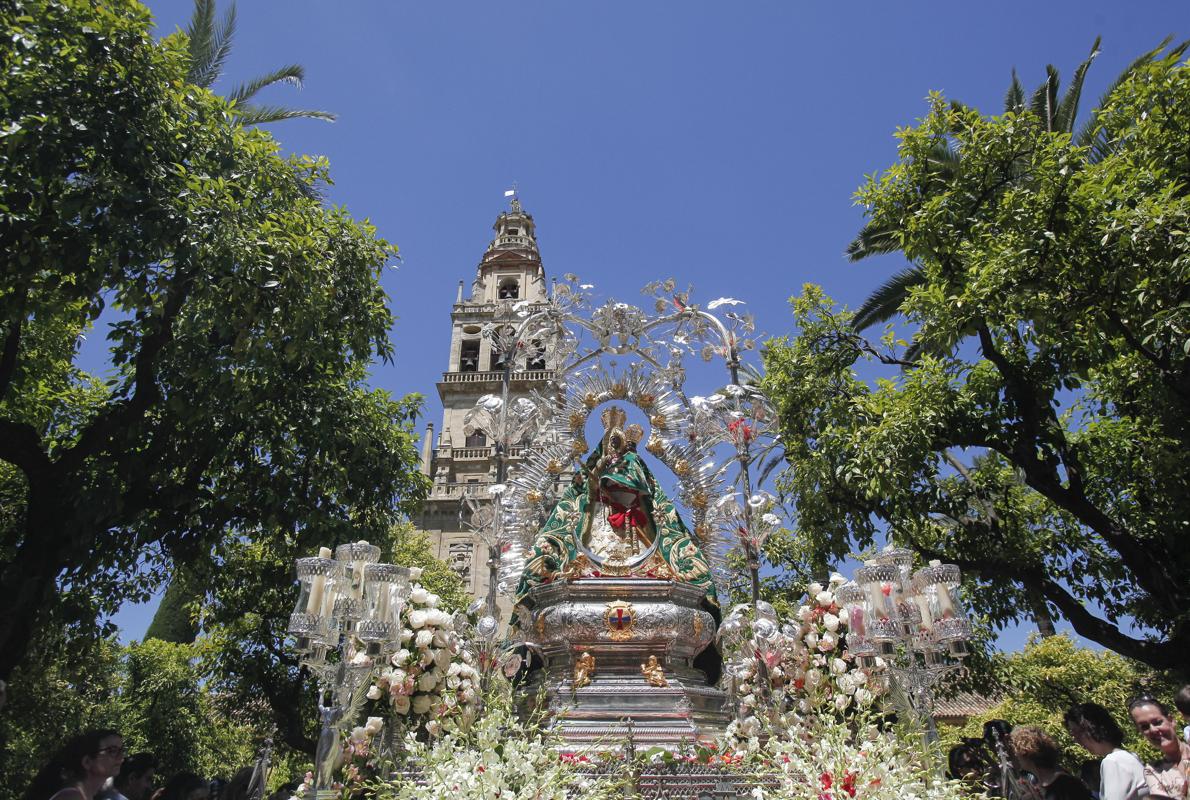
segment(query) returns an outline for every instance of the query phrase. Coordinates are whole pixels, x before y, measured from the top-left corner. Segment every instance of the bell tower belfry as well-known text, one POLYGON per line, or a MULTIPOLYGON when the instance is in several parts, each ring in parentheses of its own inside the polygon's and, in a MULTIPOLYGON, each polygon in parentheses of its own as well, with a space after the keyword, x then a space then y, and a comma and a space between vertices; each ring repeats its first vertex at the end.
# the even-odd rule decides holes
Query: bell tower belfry
MULTIPOLYGON (((423 443, 422 471, 432 479, 432 491, 424 505, 419 527, 430 535, 437 557, 451 565, 478 599, 486 596, 489 581, 488 560, 491 556, 482 540, 459 522, 459 511, 464 498, 484 500, 496 478, 497 464, 494 441, 487 432, 477 430, 468 435, 464 431, 464 417, 484 394, 499 394, 505 365, 483 333, 484 326, 495 321, 499 313, 514 305, 529 311, 548 300, 545 276, 536 240, 534 220, 514 195, 509 210, 500 213, 493 226, 495 236, 488 245, 478 265, 469 292, 465 296, 465 282, 460 280, 450 315, 451 331, 448 360, 437 389, 443 408, 443 419, 435 441, 433 425, 428 425, 423 443)), ((526 396, 534 389, 543 389, 554 374, 549 354, 513 366, 510 377, 510 400, 526 396)), ((521 449, 514 445, 506 455, 506 465, 516 465, 521 449)), ((512 604, 501 597, 505 620, 512 604)))

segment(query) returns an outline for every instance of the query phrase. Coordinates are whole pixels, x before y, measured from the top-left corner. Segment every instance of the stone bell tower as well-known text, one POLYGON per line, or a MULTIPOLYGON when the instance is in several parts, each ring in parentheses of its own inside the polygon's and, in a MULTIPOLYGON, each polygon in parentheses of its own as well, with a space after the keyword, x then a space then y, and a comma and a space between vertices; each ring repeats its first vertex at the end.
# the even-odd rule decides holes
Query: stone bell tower
MULTIPOLYGON (((489 582, 488 560, 491 556, 482 540, 459 522, 460 502, 466 497, 485 500, 496 476, 495 446, 487 432, 464 433, 464 417, 484 394, 500 394, 504 364, 488 339, 481 335, 485 325, 496 320, 501 309, 524 302, 520 309, 530 311, 548 298, 545 275, 536 240, 534 218, 522 209, 519 199, 513 196, 510 209, 499 214, 493 226, 495 235, 480 260, 467 295, 461 280, 450 314, 451 331, 448 361, 437 388, 443 408, 443 419, 435 442, 433 425, 428 425, 423 443, 422 471, 434 481, 418 526, 430 535, 438 558, 449 563, 477 598, 485 598, 489 582)), ((522 365, 514 365, 511 375, 510 400, 526 396, 533 389, 541 390, 554 375, 548 354, 522 365)), ((507 454, 506 468, 516 465, 522 449, 514 445, 507 454)), ((506 598, 499 598, 505 621, 512 605, 506 598)))

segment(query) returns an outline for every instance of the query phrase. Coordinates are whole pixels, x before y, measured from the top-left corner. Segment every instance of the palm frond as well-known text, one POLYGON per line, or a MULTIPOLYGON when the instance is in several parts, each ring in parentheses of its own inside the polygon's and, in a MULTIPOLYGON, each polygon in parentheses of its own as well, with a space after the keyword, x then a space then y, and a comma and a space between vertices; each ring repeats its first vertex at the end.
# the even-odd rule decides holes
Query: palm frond
POLYGON ((1053 131, 1056 112, 1059 77, 1057 69, 1052 65, 1046 65, 1047 78, 1044 83, 1035 90, 1030 103, 1030 110, 1044 121, 1047 131, 1053 131))
POLYGON ((897 273, 867 297, 855 313, 852 324, 856 330, 861 330, 886 321, 896 315, 908 295, 909 290, 925 281, 925 274, 920 266, 912 265, 897 273))
POLYGON ((214 32, 215 5, 214 0, 195 0, 194 12, 184 32, 188 38, 189 67, 187 79, 191 84, 206 87, 211 83, 204 83, 204 79, 209 73, 214 32))
POLYGON ((185 32, 188 37, 188 52, 190 60, 188 75, 189 83, 208 89, 218 80, 231 49, 236 23, 236 9, 233 1, 219 26, 215 22, 215 0, 195 0, 194 12, 185 32))
MULTIPOLYGON (((1106 106, 1112 94, 1138 69, 1153 62, 1174 38, 1170 34, 1154 49, 1141 55, 1128 65, 1112 82, 1107 89, 1100 97, 1096 109, 1106 106)), ((1092 115, 1075 136, 1075 143, 1081 146, 1089 146, 1091 150, 1092 162, 1101 160, 1110 153, 1111 147, 1099 130, 1097 116, 1092 115)), ((1190 44, 1190 39, 1179 44, 1165 56, 1167 57, 1180 58, 1190 44)))
POLYGON ((294 109, 281 106, 267 105, 245 104, 235 108, 239 114, 241 122, 246 126, 258 125, 293 119, 317 119, 332 122, 338 118, 330 112, 316 110, 294 109))
POLYGON ((897 252, 900 248, 900 241, 895 229, 879 225, 873 221, 869 221, 846 248, 846 254, 851 261, 858 261, 869 256, 897 252))
POLYGON ((1019 113, 1025 109, 1024 91, 1023 87, 1018 78, 1015 68, 1012 69, 1012 81, 1006 93, 1004 104, 1006 113, 1019 113))
POLYGON ((1069 133, 1073 132, 1085 76, 1092 62, 1100 52, 1099 47, 1101 38, 1097 37, 1086 60, 1079 65, 1072 78, 1071 82, 1058 106, 1056 124, 1056 129, 1063 132, 1069 133))
POLYGON ((228 95, 228 99, 236 103, 243 103, 249 100, 262 89, 278 84, 287 83, 301 90, 305 76, 303 66, 296 64, 290 64, 239 85, 228 95))

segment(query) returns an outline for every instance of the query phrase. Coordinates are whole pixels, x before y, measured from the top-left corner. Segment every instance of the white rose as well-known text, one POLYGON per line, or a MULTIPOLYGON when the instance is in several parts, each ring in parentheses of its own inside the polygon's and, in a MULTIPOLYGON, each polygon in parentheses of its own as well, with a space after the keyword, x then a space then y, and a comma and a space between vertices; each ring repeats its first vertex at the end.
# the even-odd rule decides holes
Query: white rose
POLYGON ((367 739, 369 735, 364 727, 358 726, 353 728, 349 736, 350 740, 354 742, 361 742, 367 739))
POLYGON ((813 609, 809 606, 803 605, 799 607, 797 614, 799 621, 806 623, 812 619, 813 609))
POLYGON ((451 664, 451 653, 447 650, 439 650, 435 655, 435 661, 439 669, 443 670, 447 670, 451 664))
POLYGON ((865 688, 861 687, 856 690, 854 696, 857 703, 861 705, 867 705, 872 701, 873 697, 872 692, 865 688))
POLYGON ((429 647, 433 640, 433 632, 426 630, 419 630, 415 639, 415 646, 419 649, 423 650, 429 647))
POLYGON ((847 664, 843 659, 835 657, 831 660, 830 667, 832 673, 836 675, 843 675, 847 670, 847 664))
POLYGON ((372 700, 377 700, 382 697, 383 693, 379 686, 375 685, 370 686, 366 694, 367 699, 372 700))
POLYGON ((808 588, 808 595, 811 597, 816 597, 820 593, 824 591, 824 588, 821 583, 813 582, 808 588))
POLYGON ((437 687, 438 681, 437 677, 432 673, 425 673, 418 678, 416 685, 417 690, 421 692, 431 692, 437 687))
POLYGON ((451 663, 447 669, 447 676, 455 676, 459 675, 465 665, 456 662, 455 663, 451 663))
POLYGON ((395 666, 402 666, 410 659, 411 655, 410 650, 402 648, 393 655, 390 662, 395 666))
POLYGON ((823 624, 827 631, 832 632, 832 633, 837 631, 840 624, 840 618, 834 614, 826 613, 823 617, 823 624))
POLYGON ((418 663, 421 667, 426 668, 432 664, 434 659, 434 654, 430 648, 427 648, 420 651, 418 663))
POLYGON ((419 567, 409 567, 410 577, 411 582, 419 581, 423 573, 423 568, 419 567))
POLYGON ((836 588, 847 582, 847 579, 841 574, 837 572, 833 572, 830 576, 829 583, 832 588, 836 588))
POLYGON ((417 694, 412 699, 412 709, 415 714, 426 714, 430 709, 432 701, 430 696, 425 694, 417 694))
POLYGON ((426 604, 429 593, 424 587, 416 586, 411 591, 409 597, 410 601, 420 606, 426 604))
POLYGON ((432 608, 437 607, 440 602, 440 597, 436 594, 431 593, 427 597, 426 601, 426 605, 432 608))
POLYGON ((807 648, 814 649, 818 644, 819 638, 818 632, 812 631, 806 635, 804 640, 807 648))
POLYGON ((434 646, 441 648, 446 648, 448 645, 448 637, 441 631, 437 631, 434 633, 433 642, 434 646))
POLYGON ((806 686, 815 687, 819 685, 823 676, 820 671, 816 669, 811 669, 806 671, 805 680, 806 686))
POLYGON ((837 635, 828 631, 823 634, 818 644, 818 649, 822 652, 828 652, 836 648, 838 640, 837 635))
POLYGON ((838 711, 844 711, 848 706, 850 701, 848 695, 837 695, 834 699, 834 705, 838 711))
POLYGON ((476 689, 468 688, 461 691, 461 696, 464 702, 469 704, 475 702, 477 695, 476 689))
POLYGON ((821 606, 829 606, 834 603, 834 594, 829 591, 821 591, 815 594, 815 601, 821 606))
POLYGON ((370 735, 375 735, 380 732, 383 727, 383 719, 380 717, 368 717, 364 727, 365 731, 370 735))
POLYGON ((423 628, 426 623, 428 615, 426 611, 418 609, 410 612, 408 616, 408 621, 411 628, 416 631, 423 628))
POLYGON ((392 699, 392 706, 395 712, 402 715, 408 714, 410 710, 411 704, 409 696, 405 695, 398 695, 392 699))
POLYGON ((401 630, 400 638, 401 644, 405 645, 409 643, 413 636, 413 632, 406 628, 401 630))

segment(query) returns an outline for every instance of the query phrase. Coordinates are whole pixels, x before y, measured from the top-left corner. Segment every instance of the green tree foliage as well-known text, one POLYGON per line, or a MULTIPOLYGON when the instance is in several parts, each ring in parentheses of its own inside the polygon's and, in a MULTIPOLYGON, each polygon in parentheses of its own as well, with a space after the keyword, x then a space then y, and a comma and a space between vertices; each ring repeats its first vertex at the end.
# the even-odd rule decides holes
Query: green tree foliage
POLYGON ((918 127, 901 131, 900 161, 859 190, 872 220, 895 232, 901 251, 924 269, 925 281, 911 289, 903 310, 926 354, 910 360, 892 332, 876 345, 856 334, 851 318, 811 286, 793 305, 799 337, 773 343, 766 356, 768 390, 779 406, 789 468, 782 479, 797 507, 797 535, 804 548, 836 558, 871 544, 882 529, 923 556, 956 562, 969 574, 972 601, 997 625, 1027 614, 1035 597, 1086 638, 1156 668, 1185 670, 1190 661, 1190 548, 1190 309, 1190 201, 1185 188, 1190 177, 1190 70, 1169 57, 1139 68, 1112 93, 1095 115, 1108 150, 1096 157, 1028 110, 988 118, 933 97, 929 115, 918 127), (942 142, 962 153, 962 167, 948 183, 923 191, 932 174, 929 158, 942 142), (856 373, 883 367, 889 375, 869 384, 856 373))
POLYGON ((146 9, 128 0, 97 5, 81 0, 18 0, 0 13, 0 34, 14 45, 0 50, 0 410, 0 494, 7 502, 0 538, 0 588, 8 605, 0 620, 0 675, 7 675, 25 654, 39 624, 86 622, 152 590, 169 564, 235 541, 285 536, 337 543, 388 530, 425 491, 408 426, 417 405, 363 387, 371 358, 389 359, 391 314, 377 277, 395 249, 341 209, 324 209, 307 188, 327 175, 325 162, 283 158, 268 134, 242 126, 225 101, 186 82, 188 60, 183 36, 154 42, 146 9), (91 379, 73 365, 81 338, 107 304, 119 314, 109 334, 114 375, 104 384, 91 379))
POLYGON ((0 789, 0 800, 17 799, 32 776, 69 735, 89 727, 110 727, 122 732, 129 752, 152 751, 159 759, 163 776, 187 769, 205 776, 227 776, 236 768, 249 764, 268 731, 253 720, 251 714, 234 712, 202 682, 199 670, 199 650, 195 646, 153 641, 121 647, 109 638, 97 641, 43 633, 38 638, 39 649, 14 672, 9 704, 0 720, 0 736, 4 737, 0 767, 6 777, 0 789))
POLYGON ((1077 765, 1093 757, 1072 741, 1064 726, 1063 715, 1075 703, 1096 702, 1112 712, 1125 735, 1124 747, 1143 756, 1150 751, 1146 741, 1138 734, 1127 713, 1128 701, 1144 691, 1170 704, 1178 685, 1167 676, 1116 654, 1078 646, 1066 635, 1031 640, 1021 652, 998 656, 992 669, 1004 699, 986 713, 970 720, 963 727, 945 730, 942 735, 945 746, 956 744, 961 736, 981 737, 983 723, 992 719, 1005 719, 1015 725, 1034 725, 1052 734, 1064 751, 1066 766, 1077 774, 1077 765))

